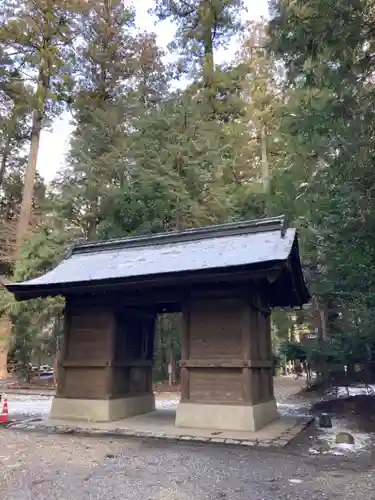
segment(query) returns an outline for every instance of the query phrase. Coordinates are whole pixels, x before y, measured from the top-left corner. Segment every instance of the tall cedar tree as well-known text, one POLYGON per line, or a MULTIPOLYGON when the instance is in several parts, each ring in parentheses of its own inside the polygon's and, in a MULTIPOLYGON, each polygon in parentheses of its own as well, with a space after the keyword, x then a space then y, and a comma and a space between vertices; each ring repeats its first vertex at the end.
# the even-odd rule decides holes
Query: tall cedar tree
POLYGON ((22 76, 12 65, 12 60, 4 51, 0 45, 0 188, 2 188, 7 169, 13 163, 13 157, 18 158, 24 148, 30 139, 30 119, 29 121, 31 91, 24 82, 22 76))
POLYGON ((248 218, 265 216, 275 212, 272 179, 278 156, 283 154, 283 141, 278 129, 282 106, 285 100, 284 83, 281 71, 282 65, 267 49, 268 36, 267 31, 267 24, 262 22, 249 22, 244 26, 235 60, 239 84, 238 93, 243 105, 241 138, 243 142, 246 136, 248 143, 247 148, 242 149, 244 157, 242 161, 237 161, 228 175, 232 177, 234 185, 235 210, 238 216, 248 218))
POLYGON ((71 140, 71 148, 68 158, 68 168, 62 171, 56 184, 62 192, 61 199, 61 207, 63 214, 85 238, 96 239, 97 229, 104 216, 108 192, 125 181, 126 160, 123 149, 126 132, 126 113, 123 96, 126 92, 132 72, 131 66, 134 55, 134 40, 131 34, 134 16, 133 12, 125 7, 121 0, 104 0, 94 4, 86 15, 82 17, 80 28, 81 34, 77 49, 77 68, 78 80, 73 111, 75 128, 71 140))
POLYGON ((42 128, 46 125, 46 118, 50 117, 61 111, 61 97, 65 94, 64 87, 70 82, 68 62, 71 55, 74 37, 72 12, 79 8, 79 3, 67 0, 4 0, 2 22, 0 29, 0 41, 6 52, 12 60, 13 74, 17 80, 21 74, 25 80, 35 82, 35 92, 31 102, 32 114, 31 137, 29 154, 25 177, 21 208, 17 234, 17 252, 19 252, 28 230, 30 220, 39 145, 42 128))
POLYGON ((291 91, 281 124, 281 132, 285 141, 286 155, 277 180, 284 205, 289 208, 290 214, 302 224, 303 244, 306 253, 312 287, 315 294, 316 317, 320 318, 317 325, 322 335, 341 331, 363 333, 372 331, 371 324, 375 316, 374 231, 375 227, 374 152, 372 145, 374 140, 375 101, 373 96, 374 52, 373 22, 370 14, 373 10, 373 0, 342 2, 338 1, 312 0, 302 3, 285 0, 274 1, 270 29, 270 48, 284 62, 291 91))
POLYGON ((249 22, 241 37, 241 43, 238 57, 244 73, 243 86, 243 97, 247 103, 247 115, 249 122, 249 139, 253 147, 253 171, 250 175, 254 181, 254 174, 263 185, 264 191, 268 194, 271 175, 272 161, 272 155, 277 147, 275 130, 277 123, 278 111, 282 102, 282 80, 279 73, 277 62, 267 50, 267 25, 261 22, 249 22))
POLYGON ((241 117, 243 105, 238 99, 240 88, 238 74, 233 69, 215 66, 215 51, 225 46, 241 29, 241 14, 244 9, 242 0, 157 0, 153 12, 160 21, 171 19, 177 26, 176 37, 169 47, 181 56, 179 70, 193 82, 184 92, 175 94, 164 109, 166 115, 164 119, 172 123, 171 132, 164 142, 166 146, 164 150, 165 158, 163 164, 170 174, 171 192, 175 192, 173 224, 181 225, 197 225, 225 220, 229 215, 230 198, 225 183, 225 172, 231 170, 236 162, 244 162, 243 147, 245 136, 238 131, 242 125, 241 117))
MULTIPOLYGON (((16 241, 16 230, 19 214, 19 209, 22 199, 23 183, 24 171, 27 163, 27 159, 20 151, 19 155, 16 150, 7 164, 7 169, 2 185, 0 201, 0 274, 7 279, 19 262, 15 263, 13 258, 16 241)), ((10 308, 13 299, 4 290, 0 290, 0 378, 7 378, 7 367, 9 343, 12 326, 9 315, 10 308)), ((36 230, 40 223, 41 219, 41 206, 44 201, 45 193, 45 186, 41 178, 37 175, 35 184, 30 225, 36 230)), ((17 331, 13 332, 17 335, 17 331)))
MULTIPOLYGON (((18 186, 14 191, 15 179, 19 181, 25 166, 25 157, 24 150, 30 138, 30 92, 25 85, 21 76, 12 68, 12 59, 0 48, 0 175, 1 201, 7 205, 7 198, 10 191, 18 197, 18 186)), ((2 218, 1 237, 1 254, 0 261, 2 268, 2 274, 10 275, 11 269, 11 264, 14 258, 15 250, 15 238, 21 198, 2 218)))
MULTIPOLYGON (((14 88, 22 77, 26 85, 35 88, 30 101, 31 123, 30 148, 24 178, 21 206, 17 227, 16 248, 16 259, 20 254, 21 246, 28 232, 32 215, 37 158, 42 127, 46 124, 46 119, 59 111, 57 104, 59 100, 63 89, 68 79, 67 62, 73 41, 71 7, 76 10, 79 2, 75 2, 73 7, 68 0, 28 0, 20 2, 19 0, 2 0, 2 14, 0 28, 0 43, 3 51, 10 60, 8 64, 11 69, 9 74, 11 78, 10 86, 14 88)), ((6 376, 7 368, 7 348, 11 325, 5 313, 2 323, 1 356, 0 368, 1 376, 6 376)))
POLYGON ((176 50, 182 55, 182 67, 192 69, 195 79, 198 71, 202 76, 203 84, 207 94, 208 101, 212 107, 216 96, 215 79, 215 68, 214 53, 216 49, 226 44, 241 28, 241 14, 244 8, 243 0, 156 0, 156 4, 153 10, 159 20, 169 19, 178 25, 175 39, 170 48, 176 50))
POLYGON ((55 186, 60 194, 60 211, 82 237, 91 239, 123 235, 137 230, 148 215, 141 202, 140 183, 135 181, 139 177, 134 157, 133 136, 140 120, 157 108, 167 88, 168 80, 154 35, 136 33, 133 27, 134 14, 121 1, 113 2, 105 1, 94 6, 83 26, 78 59, 80 74, 77 98, 73 109, 75 124, 68 161, 69 168, 62 172, 55 186))
POLYGON ((223 170, 227 160, 225 155, 231 147, 226 132, 218 121, 207 120, 204 106, 202 107, 199 93, 194 85, 181 92, 173 92, 156 110, 140 120, 134 143, 140 185, 148 205, 152 204, 154 214, 157 218, 152 226, 157 230, 166 230, 203 225, 225 220, 227 216, 226 190, 223 184, 223 170))

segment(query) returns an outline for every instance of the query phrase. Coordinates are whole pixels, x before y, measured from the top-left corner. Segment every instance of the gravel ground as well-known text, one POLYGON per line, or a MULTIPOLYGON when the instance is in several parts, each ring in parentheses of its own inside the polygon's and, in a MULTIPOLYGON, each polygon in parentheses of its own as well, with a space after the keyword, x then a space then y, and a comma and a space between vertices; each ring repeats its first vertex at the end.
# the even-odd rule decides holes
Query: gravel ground
MULTIPOLYGON (((299 437, 294 444, 279 452, 249 448, 168 442, 157 440, 141 440, 88 437, 69 435, 47 434, 0 428, 0 474, 1 498, 9 500, 42 500, 54 498, 61 500, 228 500, 320 500, 328 499, 367 500, 374 498, 375 482, 375 453, 371 451, 356 455, 341 457, 328 455, 312 456, 308 453, 312 438, 310 430, 299 437)), ((32 396, 9 395, 9 412, 25 417, 48 414, 51 399, 32 396)), ((292 396, 298 389, 300 381, 276 379, 275 388, 280 410, 287 412, 300 412, 307 409, 303 404, 295 404, 292 396)), ((159 395, 159 404, 171 404, 175 398, 169 398, 159 395)))
POLYGON ((367 500, 373 497, 375 482, 373 457, 352 460, 335 457, 304 457, 291 453, 273 453, 261 450, 232 448, 225 446, 176 444, 158 441, 123 440, 87 438, 65 435, 48 435, 8 430, 0 430, 0 474, 1 498, 9 500, 41 500, 55 498, 62 500, 160 500, 299 500, 346 499, 367 500))
MULTIPOLYGON (((9 500, 42 500, 54 498, 61 500, 173 500, 276 500, 322 500, 326 499, 367 500, 374 497, 375 481, 375 453, 369 452, 351 456, 340 457, 328 455, 312 456, 308 453, 312 438, 310 430, 299 437, 294 444, 279 452, 223 446, 176 443, 154 440, 141 440, 88 437, 30 432, 0 428, 0 474, 1 498, 9 500)), ((50 398, 9 394, 9 411, 24 418, 36 415, 47 416, 51 402, 50 398)), ((278 379, 274 383, 280 411, 287 413, 306 411, 306 407, 293 401, 292 395, 299 390, 300 381, 278 379)), ((159 395, 158 406, 173 404, 176 398, 159 395)))

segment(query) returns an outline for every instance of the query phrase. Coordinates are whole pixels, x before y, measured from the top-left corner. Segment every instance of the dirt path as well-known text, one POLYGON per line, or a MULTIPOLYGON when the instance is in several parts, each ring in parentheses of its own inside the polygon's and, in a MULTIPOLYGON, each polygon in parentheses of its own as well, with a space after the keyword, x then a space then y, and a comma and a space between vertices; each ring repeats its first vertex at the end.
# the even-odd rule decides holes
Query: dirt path
POLYGON ((306 386, 306 382, 305 378, 301 378, 297 380, 293 377, 274 377, 274 389, 275 397, 278 402, 283 402, 290 401, 294 400, 296 395, 306 386))

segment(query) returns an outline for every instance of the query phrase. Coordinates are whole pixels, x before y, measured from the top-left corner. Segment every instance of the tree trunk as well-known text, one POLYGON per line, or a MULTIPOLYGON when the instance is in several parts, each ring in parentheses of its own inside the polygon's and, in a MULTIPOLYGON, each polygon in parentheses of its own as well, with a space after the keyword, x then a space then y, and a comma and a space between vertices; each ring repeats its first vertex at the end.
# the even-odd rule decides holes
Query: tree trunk
POLYGON ((58 381, 59 380, 58 376, 59 358, 60 353, 57 351, 54 357, 53 364, 52 363, 53 373, 53 384, 56 389, 58 381))
POLYGON ((28 162, 26 169, 22 199, 20 214, 17 231, 16 259, 19 258, 21 248, 28 231, 31 215, 35 181, 37 161, 42 127, 43 113, 35 109, 33 116, 31 137, 31 141, 28 162))
MULTIPOLYGON (((324 309, 320 305, 318 300, 315 294, 312 298, 312 303, 314 314, 314 322, 316 326, 318 337, 318 342, 321 353, 323 356, 324 348, 324 344, 327 338, 326 317, 324 309)), ((319 371, 322 379, 325 386, 328 386, 329 380, 329 372, 326 360, 324 358, 318 371, 319 371)))
POLYGON ((7 363, 8 365, 8 353, 9 339, 12 327, 12 324, 7 313, 5 313, 0 319, 0 380, 3 380, 9 378, 8 368, 7 363))
POLYGON ((321 333, 321 338, 324 340, 328 339, 327 338, 327 327, 326 314, 323 308, 321 308, 318 304, 318 309, 320 321, 320 327, 319 329, 321 333))
POLYGON ((94 241, 96 238, 97 228, 96 221, 95 221, 92 216, 88 222, 87 227, 87 239, 90 241, 94 241))
POLYGON ((269 167, 267 154, 266 131, 264 126, 262 124, 260 132, 261 158, 263 188, 265 193, 268 193, 269 189, 269 167))
POLYGON ((215 106, 214 69, 215 71, 214 59, 213 32, 215 22, 213 8, 210 2, 202 1, 200 8, 200 21, 203 32, 204 55, 203 68, 202 66, 204 88, 208 94, 208 102, 212 112, 212 118, 214 118, 215 106))
MULTIPOLYGON (((25 238, 28 232, 31 216, 37 160, 42 126, 43 112, 35 110, 33 115, 30 150, 25 175, 20 213, 17 230, 16 241, 16 253, 15 257, 17 261, 20 256, 20 251, 25 238)), ((9 338, 12 327, 9 317, 3 321, 7 324, 6 335, 4 330, 3 338, 0 342, 0 378, 8 377, 7 363, 9 344, 9 338)))
POLYGON ((0 188, 2 187, 6 170, 6 167, 9 156, 11 153, 11 135, 9 134, 6 140, 3 153, 2 156, 0 168, 0 188))

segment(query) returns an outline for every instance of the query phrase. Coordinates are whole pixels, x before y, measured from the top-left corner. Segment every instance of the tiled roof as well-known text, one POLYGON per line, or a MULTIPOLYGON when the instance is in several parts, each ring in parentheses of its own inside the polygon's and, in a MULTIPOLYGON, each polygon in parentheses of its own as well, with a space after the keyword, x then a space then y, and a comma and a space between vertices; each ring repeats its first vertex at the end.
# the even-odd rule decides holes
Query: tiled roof
POLYGON ((96 243, 86 243, 75 246, 63 261, 52 270, 39 277, 25 282, 6 285, 9 290, 19 296, 34 291, 32 295, 44 289, 52 290, 58 288, 90 283, 91 285, 115 280, 124 282, 136 278, 140 279, 152 276, 161 276, 191 272, 198 273, 202 271, 240 268, 278 261, 286 261, 290 256, 296 237, 296 230, 286 229, 283 217, 237 223, 233 223, 178 232, 162 233, 150 236, 133 237, 96 243))

